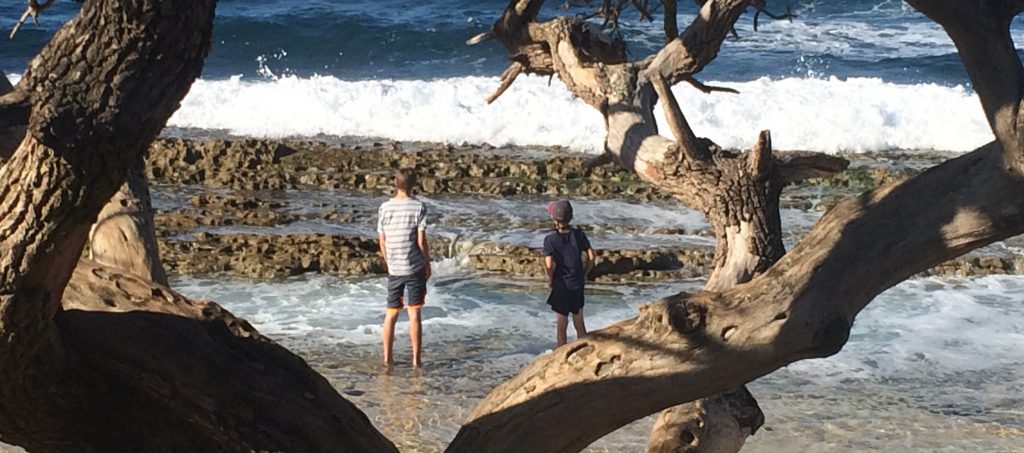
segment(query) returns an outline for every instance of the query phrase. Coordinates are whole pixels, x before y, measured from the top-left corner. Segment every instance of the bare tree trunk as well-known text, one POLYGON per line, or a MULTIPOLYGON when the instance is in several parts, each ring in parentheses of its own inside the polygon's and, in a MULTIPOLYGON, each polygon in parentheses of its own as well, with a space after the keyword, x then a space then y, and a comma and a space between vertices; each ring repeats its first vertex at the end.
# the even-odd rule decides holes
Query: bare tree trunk
MULTIPOLYGON (((394 446, 371 426, 366 417, 297 357, 259 335, 251 327, 214 304, 189 301, 148 280, 79 259, 91 227, 164 124, 200 72, 209 44, 215 0, 121 0, 85 2, 76 18, 63 27, 36 58, 15 90, 0 98, 0 125, 20 124, 27 116, 28 134, 0 171, 0 440, 40 452, 133 451, 394 451, 394 446)), ((142 265, 152 276, 155 261, 142 265)))
MULTIPOLYGON (((749 157, 738 166, 721 165, 722 173, 717 179, 718 184, 709 189, 714 195, 706 198, 713 204, 704 210, 717 236, 715 267, 704 289, 708 291, 723 292, 749 280, 775 263, 784 253, 781 224, 778 206, 782 185, 779 172, 774 171, 770 135, 764 130, 749 157)), ((764 415, 755 399, 745 387, 667 409, 660 414, 651 433, 646 451, 650 453, 735 453, 742 447, 747 437, 755 433, 764 423, 764 415)))
MULTIPOLYGON (((780 160, 773 156, 769 132, 763 131, 751 153, 738 155, 720 150, 712 141, 695 136, 671 91, 671 84, 684 79, 696 83, 691 77, 713 58, 732 25, 749 3, 744 1, 707 2, 698 20, 679 37, 675 23, 675 1, 664 0, 667 47, 652 60, 663 66, 636 64, 615 64, 622 56, 614 54, 599 66, 586 61, 602 53, 593 51, 584 43, 603 42, 593 36, 595 32, 566 19, 527 24, 537 16, 522 13, 539 8, 541 1, 531 0, 525 9, 522 1, 512 1, 493 31, 514 55, 531 55, 512 64, 517 71, 544 73, 549 65, 575 94, 605 113, 608 127, 606 150, 627 167, 634 168, 641 177, 676 196, 686 204, 705 213, 717 237, 715 267, 704 289, 721 293, 769 268, 784 252, 778 206, 780 191, 788 183, 806 176, 827 176, 846 167, 845 160, 805 154, 780 160), (654 101, 660 100, 675 142, 660 138, 653 117, 654 101), (548 51, 547 59, 535 57, 537 44, 548 51)), ((741 447, 745 438, 763 425, 763 415, 755 400, 745 388, 665 411, 657 422, 648 449, 653 452, 722 452, 724 447, 741 447)), ((512 83, 504 79, 498 95, 512 83)))
POLYGON ((136 275, 168 287, 167 277, 160 260, 158 246, 156 240, 152 208, 147 179, 143 170, 143 165, 139 161, 129 172, 126 182, 100 212, 99 216, 90 233, 89 248, 90 258, 98 263, 136 275))

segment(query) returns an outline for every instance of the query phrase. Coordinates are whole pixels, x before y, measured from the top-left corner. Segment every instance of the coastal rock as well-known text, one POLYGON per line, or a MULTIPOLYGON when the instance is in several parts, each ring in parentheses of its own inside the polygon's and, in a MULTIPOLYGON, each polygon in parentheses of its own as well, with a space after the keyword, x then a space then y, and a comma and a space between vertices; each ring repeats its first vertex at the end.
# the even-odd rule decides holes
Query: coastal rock
MULTIPOLYGON (((185 197, 183 205, 155 214, 162 256, 169 273, 194 275, 225 274, 251 278, 277 278, 312 272, 336 275, 380 275, 385 272, 374 237, 315 233, 283 234, 275 228, 304 220, 326 225, 371 225, 374 212, 325 206, 307 202, 300 206, 268 196, 266 190, 327 189, 380 195, 391 191, 391 168, 414 165, 421 171, 420 190, 426 193, 497 197, 517 195, 573 196, 651 201, 666 197, 612 164, 590 168, 583 164, 589 156, 565 153, 555 149, 500 149, 484 146, 386 142, 331 144, 307 141, 160 139, 152 145, 146 168, 153 183, 185 187, 205 187, 211 190, 185 197)), ((641 249, 601 249, 589 278, 611 282, 690 278, 707 275, 713 264, 712 246, 682 246, 641 249)), ((913 175, 927 166, 929 157, 880 165, 878 161, 858 155, 850 169, 834 178, 809 181, 788 189, 782 205, 803 210, 823 210, 840 198, 913 175)), ((522 245, 431 236, 432 256, 462 258, 475 271, 539 278, 545 275, 540 251, 522 245)), ((923 275, 964 275, 1024 273, 1024 260, 1008 253, 977 251, 929 270, 923 275)), ((626 235, 712 235, 709 231, 605 225, 600 229, 626 235)), ((507 219, 489 220, 474 214, 475 220, 486 228, 543 231, 549 225, 527 222, 507 226, 507 219)), ((445 219, 446 226, 457 226, 464 220, 456 214, 445 219)))

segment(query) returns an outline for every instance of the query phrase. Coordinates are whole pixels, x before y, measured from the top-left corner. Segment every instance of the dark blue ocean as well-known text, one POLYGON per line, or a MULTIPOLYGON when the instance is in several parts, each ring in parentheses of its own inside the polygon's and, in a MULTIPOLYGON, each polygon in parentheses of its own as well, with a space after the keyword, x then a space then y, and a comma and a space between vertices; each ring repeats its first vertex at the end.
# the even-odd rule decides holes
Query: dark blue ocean
MULTIPOLYGON (((493 42, 471 47, 464 44, 467 38, 488 29, 508 2, 500 0, 312 0, 303 2, 279 0, 221 0, 218 7, 213 49, 206 65, 205 78, 223 78, 235 75, 258 77, 270 74, 299 76, 328 75, 348 80, 367 79, 417 79, 462 76, 492 76, 500 73, 506 63, 502 46, 493 42)), ((965 75, 952 46, 939 28, 902 2, 873 0, 768 2, 775 12, 783 12, 788 4, 797 15, 797 27, 776 23, 762 15, 757 33, 752 30, 752 13, 742 18, 736 28, 741 38, 727 42, 716 62, 705 71, 705 76, 717 80, 744 81, 759 77, 877 77, 892 82, 955 85, 965 82, 965 75)), ((28 25, 13 42, 5 40, 0 65, 7 72, 21 72, 26 62, 77 9, 75 2, 60 1, 44 14, 39 27, 28 25)), ((627 24, 622 31, 634 58, 652 53, 660 41, 660 23, 642 22, 633 11, 623 14, 627 24)), ((0 8, 1 23, 6 31, 21 12, 21 2, 5 2, 0 8)), ((563 9, 564 0, 549 1, 544 16, 585 13, 586 7, 563 9)), ((681 28, 691 20, 697 9, 693 2, 682 1, 679 14, 681 28)))
MULTIPOLYGON (((171 123, 171 127, 222 130, 235 134, 272 137, 297 136, 373 136, 393 139, 451 142, 486 142, 496 145, 558 145, 589 152, 602 150, 603 125, 597 113, 573 100, 557 81, 549 88, 545 79, 523 77, 499 102, 489 106, 483 103, 507 63, 505 49, 495 41, 467 47, 466 39, 488 29, 508 2, 501 0, 313 0, 298 2, 279 0, 222 0, 218 7, 213 46, 202 78, 171 123)), ((757 33, 752 29, 753 10, 737 23, 738 39, 730 38, 700 78, 738 88, 742 95, 703 95, 686 86, 675 88, 698 132, 727 147, 748 147, 760 129, 771 129, 777 146, 824 151, 940 150, 965 152, 991 139, 955 50, 944 31, 902 2, 893 0, 805 1, 768 2, 776 14, 789 7, 797 17, 791 21, 774 21, 762 15, 757 33)), ((15 39, 0 43, 0 68, 16 76, 58 27, 75 13, 78 3, 61 0, 42 15, 40 26, 28 24, 15 39)), ((625 13, 622 31, 634 59, 654 53, 660 40, 660 12, 653 23, 642 21, 634 10, 625 13)), ((23 2, 5 2, 0 8, 0 27, 8 30, 20 13, 23 2)), ((563 8, 565 0, 549 1, 541 17, 587 13, 587 8, 563 8)), ((681 29, 691 21, 697 10, 693 1, 681 1, 679 16, 681 29)), ((1013 34, 1024 36, 1018 22, 1013 34)))

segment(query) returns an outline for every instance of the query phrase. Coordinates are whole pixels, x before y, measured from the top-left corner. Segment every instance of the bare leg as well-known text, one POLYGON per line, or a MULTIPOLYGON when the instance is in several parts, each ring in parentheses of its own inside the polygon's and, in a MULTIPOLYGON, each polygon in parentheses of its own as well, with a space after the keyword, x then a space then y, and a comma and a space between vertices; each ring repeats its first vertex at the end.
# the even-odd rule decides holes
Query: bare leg
POLYGON ((415 307, 411 306, 407 309, 409 316, 409 325, 412 353, 412 362, 414 368, 419 368, 421 365, 421 355, 422 335, 420 311, 421 307, 417 306, 415 307))
POLYGON ((587 335, 587 331, 585 326, 584 319, 583 309, 581 308, 577 313, 573 314, 572 319, 573 323, 576 333, 577 339, 581 338, 587 335))
POLYGON ((392 355, 395 327, 400 310, 396 309, 387 309, 385 316, 382 333, 383 355, 385 365, 390 367, 393 362, 392 355))
POLYGON ((567 344, 567 333, 568 319, 566 315, 558 314, 556 312, 556 332, 557 346, 561 346, 567 344))

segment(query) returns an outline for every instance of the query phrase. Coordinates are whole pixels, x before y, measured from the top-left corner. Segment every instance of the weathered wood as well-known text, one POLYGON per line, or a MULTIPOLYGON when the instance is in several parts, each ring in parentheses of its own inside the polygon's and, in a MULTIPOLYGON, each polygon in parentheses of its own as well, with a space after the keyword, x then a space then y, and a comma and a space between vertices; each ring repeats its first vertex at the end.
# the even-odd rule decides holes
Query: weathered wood
POLYGON ((99 263, 149 280, 168 287, 167 277, 160 259, 155 233, 153 214, 147 179, 144 172, 142 162, 138 162, 128 173, 127 180, 102 209, 90 232, 89 243, 89 257, 99 263))
POLYGON ((643 306, 639 317, 588 334, 587 338, 565 346, 535 360, 513 378, 499 386, 478 405, 450 447, 451 452, 486 451, 577 451, 609 432, 636 419, 671 406, 734 388, 797 360, 833 355, 845 344, 855 315, 876 295, 913 274, 978 247, 1024 232, 1024 201, 1015 195, 1024 189, 1024 180, 1002 167, 1002 148, 994 143, 944 163, 898 185, 883 187, 840 203, 830 210, 797 246, 769 269, 747 283, 722 293, 681 294, 643 306), (585 424, 557 423, 579 413, 592 414, 585 424))
MULTIPOLYGON (((743 0, 708 0, 685 32, 653 56, 637 62, 588 62, 578 58, 586 46, 551 32, 556 21, 527 25, 530 45, 546 43, 554 69, 572 92, 605 114, 607 131, 605 150, 645 180, 706 213, 719 239, 718 268, 728 271, 709 279, 708 291, 693 295, 681 294, 644 307, 639 317, 604 329, 542 357, 493 392, 474 410, 448 451, 577 451, 619 426, 666 407, 729 390, 793 361, 833 354, 845 344, 854 316, 877 294, 917 272, 978 247, 1024 231, 1024 203, 1012 195, 1024 188, 1024 152, 1021 148, 1021 67, 1007 29, 1024 2, 910 2, 947 28, 958 47, 998 140, 899 184, 882 187, 833 207, 791 253, 779 259, 783 247, 768 233, 778 224, 777 191, 784 185, 803 178, 827 175, 846 166, 844 160, 811 154, 771 155, 764 135, 760 147, 745 155, 725 152, 704 138, 696 142, 712 159, 681 159, 679 145, 658 135, 652 112, 656 91, 667 99, 665 86, 690 79, 714 58, 736 19, 750 3, 743 0), (579 427, 558 422, 578 413, 596 414, 579 427)), ((732 450, 742 443, 722 443, 732 450)))
POLYGON ((211 302, 189 300, 161 285, 83 259, 65 290, 64 309, 56 318, 67 358, 62 374, 66 385, 51 390, 75 416, 63 437, 80 442, 78 446, 63 451, 81 451, 84 445, 98 451, 230 451, 377 452, 396 451, 391 443, 374 429, 365 415, 338 394, 329 383, 298 357, 258 333, 252 326, 211 302), (102 389, 115 390, 122 398, 98 397, 89 393, 102 389))
MULTIPOLYGON (((166 286, 167 278, 159 257, 155 234, 148 184, 140 161, 130 170, 125 183, 101 211, 89 234, 89 255, 94 261, 137 275, 166 286)), ((3 98, 13 103, 7 106, 5 121, 0 124, 0 161, 7 160, 24 137, 29 113, 28 99, 23 92, 11 93, 16 89, 4 75, 0 72, 0 95, 13 94, 3 98)))
POLYGON ((663 27, 665 35, 665 40, 666 44, 678 37, 677 14, 677 0, 662 0, 663 6, 663 27))
MULTIPOLYGON (((984 113, 995 135, 1004 147, 1016 149, 1022 146, 1021 139, 1024 135, 1024 122, 1020 119, 1022 85, 1024 87, 1024 72, 1009 31, 1010 22, 1024 9, 1021 1, 1004 1, 906 0, 909 4, 942 26, 954 42, 972 83, 972 89, 979 95, 984 113)), ((1024 155, 1008 156, 1015 161, 1015 166, 1024 159, 1024 155)))
MULTIPOLYGON (((523 24, 532 43, 544 42, 551 51, 550 59, 558 75, 572 92, 605 114, 607 128, 606 149, 608 154, 652 184, 675 195, 686 204, 701 211, 708 217, 717 238, 715 266, 705 289, 709 291, 725 291, 765 270, 784 253, 778 207, 779 195, 784 184, 801 179, 804 166, 797 164, 790 167, 772 156, 769 133, 764 131, 753 151, 742 156, 722 151, 710 141, 696 137, 686 120, 663 74, 692 84, 705 92, 717 91, 698 82, 692 75, 712 60, 733 23, 746 6, 744 2, 704 2, 701 14, 683 35, 668 40, 669 44, 656 55, 635 64, 609 60, 597 64, 584 61, 578 56, 592 53, 584 44, 557 30, 566 28, 567 20, 557 19, 539 24, 523 24), (658 135, 652 111, 655 93, 661 101, 669 128, 677 140, 672 143, 658 135), (679 65, 659 69, 655 65, 679 65)), ((744 388, 667 412, 659 420, 650 448, 665 451, 685 448, 693 452, 717 451, 717 447, 743 445, 744 437, 761 426, 740 423, 727 408, 745 404, 747 411, 763 416, 755 401, 744 388), (684 446, 677 434, 687 432, 693 445, 684 446), (720 429, 708 428, 705 422, 722 425, 720 429), (742 429, 724 429, 742 425, 742 429)), ((846 168, 846 160, 823 157, 829 163, 842 162, 837 166, 807 165, 823 176, 846 168)), ((675 24, 674 17, 666 18, 666 30, 675 24)))
MULTIPOLYGON (((32 104, 25 139, 0 170, 0 440, 37 452, 136 451, 394 451, 394 446, 376 431, 360 411, 344 400, 299 358, 259 336, 251 327, 213 304, 187 301, 160 284, 79 260, 91 226, 178 105, 202 67, 209 45, 215 0, 120 0, 84 3, 78 16, 62 28, 32 63, 20 83, 32 104)), ((102 222, 94 236, 105 237, 110 222, 102 222)), ((142 265, 156 279, 153 262, 142 265)), ((101 243, 97 256, 111 256, 101 243)))
POLYGON ((744 388, 734 391, 728 392, 670 408, 663 411, 657 420, 645 451, 651 453, 725 453, 736 452, 740 450, 746 438, 753 434, 764 422, 764 416, 751 394, 744 388))
POLYGON ((513 84, 516 79, 524 70, 524 66, 519 61, 513 61, 507 69, 503 73, 501 76, 501 84, 486 100, 488 104, 492 103, 499 97, 513 84))
POLYGON ((28 86, 32 107, 27 137, 0 171, 0 406, 0 438, 45 451, 70 422, 46 392, 49 387, 39 383, 35 366, 61 362, 60 348, 42 348, 58 339, 52 320, 96 214, 123 181, 128 166, 137 161, 183 97, 193 79, 199 74, 208 45, 214 1, 86 2, 78 17, 61 29, 28 68, 20 85, 28 86), (124 48, 133 51, 119 58, 124 48))
POLYGON ((692 129, 687 122, 675 97, 667 83, 658 75, 655 73, 651 80, 653 86, 662 104, 666 120, 683 153, 688 159, 695 160, 707 158, 702 154, 705 150, 698 146, 697 138, 692 129))

